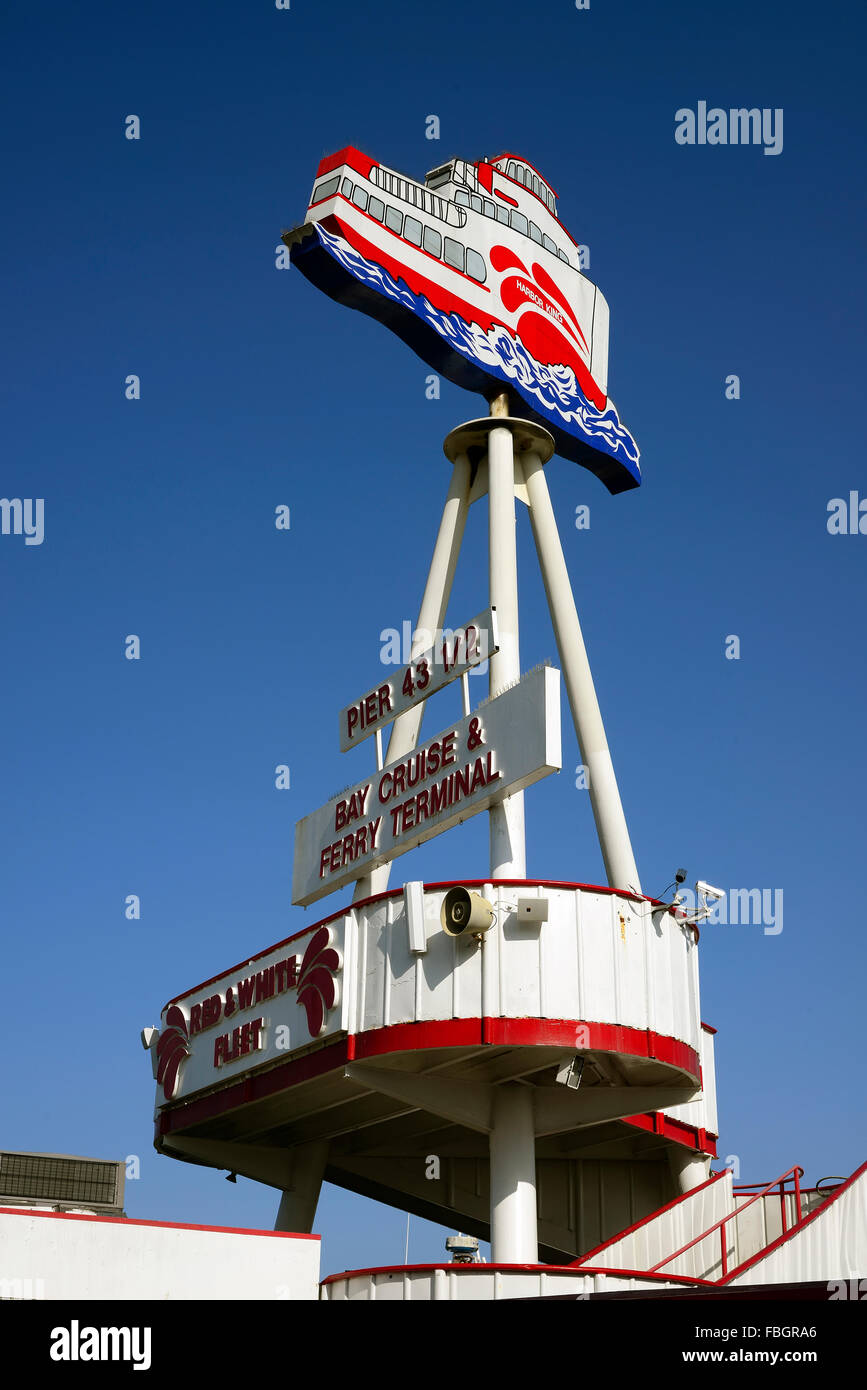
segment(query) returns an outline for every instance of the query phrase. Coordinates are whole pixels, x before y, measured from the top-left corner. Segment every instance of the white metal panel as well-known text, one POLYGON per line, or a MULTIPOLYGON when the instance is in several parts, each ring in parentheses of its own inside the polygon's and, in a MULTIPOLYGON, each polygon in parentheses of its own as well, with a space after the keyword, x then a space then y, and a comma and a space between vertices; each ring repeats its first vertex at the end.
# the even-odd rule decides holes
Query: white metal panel
MULTIPOLYGON (((713 1084, 711 1037, 697 1025, 695 947, 690 933, 666 913, 652 921, 646 905, 601 890, 538 885, 536 892, 548 901, 548 921, 524 923, 516 917, 517 887, 487 884, 479 890, 494 906, 497 920, 481 941, 447 936, 438 923, 446 888, 426 889, 424 899, 428 949, 423 956, 411 952, 403 897, 400 892, 354 908, 328 924, 326 937, 340 964, 328 968, 335 987, 335 1005, 326 1011, 321 1038, 343 1030, 360 1032, 413 1022, 466 1018, 535 1018, 626 1026, 672 1038, 703 1051, 706 1087, 713 1084)), ((295 985, 266 1000, 239 1007, 239 984, 294 955, 299 966, 316 933, 327 929, 314 925, 286 946, 279 947, 178 999, 188 1035, 178 1040, 189 1054, 182 1059, 174 1099, 188 1099, 195 1093, 282 1060, 311 1044, 310 1026, 295 985), (223 1065, 215 1065, 215 1038, 255 1018, 262 1019, 258 1048, 223 1065), (194 1034, 193 1011, 215 995, 226 1009, 229 989, 234 991, 232 1012, 194 1034)), ((715 1131, 715 1115, 697 1102, 680 1110, 687 1122, 715 1131)), ((166 1103, 162 1086, 158 1088, 157 1103, 166 1103)))
POLYGON ((612 896, 610 900, 612 907, 612 935, 614 944, 616 976, 618 983, 618 1015, 628 1026, 640 1026, 632 1021, 650 1017, 647 1011, 647 978, 648 964, 645 954, 645 945, 648 939, 647 924, 643 915, 634 910, 631 901, 612 896))
MULTIPOLYGON (((644 1271, 651 1269, 733 1210, 730 1172, 715 1181, 695 1190, 642 1224, 609 1242, 600 1250, 595 1250, 584 1260, 592 1265, 644 1271)), ((722 1275, 721 1244, 719 1233, 715 1232, 675 1260, 666 1263, 661 1273, 694 1278, 715 1279, 722 1275)), ((734 1249, 733 1223, 727 1223, 726 1236, 731 1268, 734 1249)))
POLYGON ((560 1295, 587 1297, 592 1294, 677 1287, 665 1281, 622 1277, 606 1274, 582 1274, 574 1269, 554 1266, 520 1269, 481 1265, 460 1266, 456 1264, 446 1268, 418 1267, 349 1272, 322 1285, 321 1294, 323 1301, 427 1301, 443 1299, 466 1302, 535 1298, 560 1295))
MULTIPOLYGON (((735 1195, 735 1202, 738 1214, 734 1225, 736 1229, 736 1265, 749 1259, 783 1234, 783 1222, 782 1205, 779 1192, 772 1192, 751 1201, 755 1194, 735 1195)), ((787 1229, 792 1229, 796 1219, 794 1193, 786 1193, 785 1200, 787 1229)))
POLYGON ((593 309, 593 319, 591 373, 604 393, 608 395, 608 366, 610 327, 610 313, 608 303, 600 290, 594 286, 595 294, 593 309))
POLYGON ((695 1101, 665 1108, 665 1114, 714 1135, 718 1134, 717 1098, 714 1053, 714 1035, 704 1028, 700 1026, 700 1057, 702 1072, 702 1093, 695 1101))
POLYGON ((201 1227, 138 1222, 132 1219, 75 1217, 0 1209, 0 1248, 3 1252, 2 1285, 7 1291, 0 1296, 43 1298, 47 1300, 163 1300, 206 1299, 233 1300, 312 1300, 318 1297, 320 1237, 255 1231, 242 1232, 201 1227))
MULTIPOLYGON (((554 894, 543 887, 537 890, 539 896, 549 899, 549 923, 544 924, 544 929, 537 929, 538 951, 538 968, 542 976, 540 995, 543 1016, 553 1018, 583 1018, 581 984, 581 938, 578 928, 578 895, 573 894, 558 907, 554 903, 554 894)), ((522 896, 527 895, 528 890, 520 889, 522 896)))
POLYGON ((758 1261, 732 1280, 733 1284, 764 1284, 820 1280, 841 1281, 863 1278, 867 1267, 867 1168, 834 1198, 817 1210, 811 1220, 796 1231, 777 1249, 758 1261))
POLYGON ((682 996, 682 983, 684 975, 682 956, 690 948, 687 938, 671 916, 664 913, 651 913, 649 905, 645 905, 649 964, 654 980, 654 1009, 661 1033, 670 1031, 672 1020, 685 1003, 682 996))
POLYGON ((588 893, 581 895, 581 913, 579 927, 584 939, 585 1016, 588 1020, 599 1021, 617 1018, 617 1004, 613 969, 614 959, 611 935, 611 911, 609 895, 588 893))
POLYGON ((358 908, 358 978, 365 981, 360 1017, 366 1029, 415 1020, 486 1016, 560 1018, 625 1025, 684 1040, 698 1051, 704 1035, 691 1029, 696 1010, 689 996, 694 979, 690 936, 668 915, 656 927, 648 914, 630 911, 630 903, 617 895, 581 890, 540 887, 549 904, 549 919, 543 923, 519 923, 515 913, 517 889, 500 885, 486 888, 496 912, 495 925, 480 942, 447 936, 438 926, 440 908, 446 890, 425 890, 425 913, 429 923, 428 952, 419 958, 411 954, 402 897, 358 908), (675 990, 666 986, 674 975, 675 990))
POLYGON ((515 910, 519 890, 515 888, 504 888, 497 891, 498 922, 497 937, 499 976, 499 1013, 508 1017, 539 1017, 542 1012, 542 990, 539 959, 539 941, 545 924, 526 924, 518 921, 515 910))
POLYGON ((419 961, 417 956, 410 951, 409 929, 405 904, 403 898, 393 898, 389 901, 390 919, 388 931, 388 986, 386 990, 387 1020, 389 1024, 415 1021, 416 1015, 416 997, 415 984, 419 961))
POLYGON ((365 977, 364 1006, 361 1016, 362 1031, 383 1026, 385 980, 387 959, 383 947, 388 914, 387 899, 359 910, 356 914, 359 920, 365 923, 364 941, 365 953, 361 969, 365 977))

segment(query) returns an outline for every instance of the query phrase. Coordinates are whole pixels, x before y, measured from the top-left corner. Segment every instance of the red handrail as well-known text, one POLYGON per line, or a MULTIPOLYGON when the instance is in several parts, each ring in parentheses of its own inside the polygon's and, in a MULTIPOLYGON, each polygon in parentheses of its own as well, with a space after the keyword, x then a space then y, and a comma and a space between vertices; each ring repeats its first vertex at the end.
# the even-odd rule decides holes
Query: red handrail
MULTIPOLYGON (((796 1208, 796 1217, 792 1230, 798 1227, 802 1222, 800 1180, 805 1172, 800 1166, 796 1165, 780 1177, 767 1184, 745 1203, 715 1222, 698 1236, 694 1238, 678 1250, 652 1267, 647 1273, 655 1273, 719 1229, 721 1241, 721 1259, 722 1273, 720 1282, 726 1279, 728 1272, 728 1265, 724 1225, 729 1221, 736 1218, 756 1201, 768 1194, 775 1188, 779 1188, 781 1203, 783 1234, 788 1232, 786 1213, 786 1196, 785 1181, 792 1176, 796 1208)), ((758 1183, 746 1186, 758 1186, 758 1183)))

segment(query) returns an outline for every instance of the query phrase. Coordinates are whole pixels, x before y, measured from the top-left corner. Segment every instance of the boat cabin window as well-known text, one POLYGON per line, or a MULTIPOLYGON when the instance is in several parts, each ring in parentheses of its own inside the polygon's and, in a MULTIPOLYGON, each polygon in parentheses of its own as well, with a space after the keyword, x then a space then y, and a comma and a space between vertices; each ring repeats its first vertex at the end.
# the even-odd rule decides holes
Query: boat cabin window
POLYGON ((442 238, 440 233, 434 229, 426 226, 424 229, 423 240, 423 246, 425 251, 438 258, 441 256, 442 238))
POLYGON ((484 215, 490 218, 495 218, 497 211, 496 205, 490 200, 485 199, 483 207, 484 215))
POLYGON ((462 244, 451 238, 447 237, 444 240, 444 251, 443 258, 445 263, 461 271, 464 271, 464 248, 462 244))
POLYGON ((377 197, 371 196, 368 210, 371 216, 381 223, 384 217, 384 203, 377 197))
POLYGON ((558 257, 567 264, 570 264, 568 257, 563 250, 558 248, 557 253, 558 257))
POLYGON ((340 184, 340 178, 337 176, 321 183, 315 188, 312 196, 311 203, 315 203, 331 196, 336 192, 340 184))
POLYGON ((353 194, 352 199, 353 204, 363 211, 367 210, 368 198, 369 196, 367 192, 361 185, 357 185, 353 194))
POLYGON ((479 195, 473 194, 470 199, 470 203, 473 210, 481 213, 483 206, 482 198, 479 195))
POLYGON ((405 217, 404 230, 404 238, 414 245, 421 246, 421 241, 422 225, 417 219, 409 215, 405 217))
POLYGON ((509 212, 508 208, 498 205, 496 209, 497 219, 498 221, 507 225, 509 224, 509 212))
POLYGON ((530 236, 536 243, 541 244, 542 242, 542 235, 538 226, 534 223, 530 221, 529 228, 530 236))
POLYGON ((509 160, 507 167, 507 176, 513 179, 516 177, 516 164, 514 160, 509 160))
POLYGON ((546 249, 553 254, 557 255, 557 249, 556 245, 551 237, 547 235, 543 235, 543 244, 546 249))
POLYGON ((342 194, 347 198, 351 198, 353 189, 353 185, 350 179, 344 178, 342 183, 341 190, 342 194))
POLYGON ((454 200, 457 205, 469 207, 470 203, 469 194, 466 189, 458 189, 455 193, 454 200))
POLYGON ((521 233, 526 235, 528 231, 528 221, 525 215, 516 210, 512 210, 510 216, 510 221, 511 227, 521 233))
POLYGON ((399 235, 401 233, 403 221, 403 215, 398 209, 388 206, 386 210, 386 226, 392 231, 399 235))
POLYGON ((467 274, 479 282, 484 283, 486 276, 486 268, 484 259, 478 252, 468 246, 466 256, 466 266, 467 274))

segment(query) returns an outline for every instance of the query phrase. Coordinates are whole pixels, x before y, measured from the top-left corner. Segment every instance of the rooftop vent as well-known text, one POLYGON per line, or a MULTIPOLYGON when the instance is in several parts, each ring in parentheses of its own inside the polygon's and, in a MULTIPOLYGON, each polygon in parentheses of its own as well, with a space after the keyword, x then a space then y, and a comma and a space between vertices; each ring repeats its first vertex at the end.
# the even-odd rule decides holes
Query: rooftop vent
POLYGON ((0 1205, 42 1205, 61 1210, 74 1207, 83 1207, 111 1215, 123 1215, 125 1165, 123 1161, 94 1159, 65 1155, 0 1151, 0 1205))
POLYGON ((435 188, 440 186, 449 181, 452 176, 452 172, 453 160, 440 166, 425 174, 425 183, 428 188, 435 188))

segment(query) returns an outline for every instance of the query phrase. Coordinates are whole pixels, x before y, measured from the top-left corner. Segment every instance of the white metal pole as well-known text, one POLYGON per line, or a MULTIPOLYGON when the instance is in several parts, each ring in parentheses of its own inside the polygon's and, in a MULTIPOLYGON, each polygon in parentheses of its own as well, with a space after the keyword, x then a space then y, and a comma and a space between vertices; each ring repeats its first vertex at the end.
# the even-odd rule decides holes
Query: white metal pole
POLYGON ((493 1125, 489 1138, 492 1261, 496 1263, 538 1263, 534 1113, 532 1088, 513 1083, 494 1087, 493 1110, 493 1125))
MULTIPOLYGON (((416 629, 421 635, 413 645, 412 656, 418 655, 433 639, 433 632, 442 629, 464 532, 469 502, 471 467, 466 452, 456 457, 420 608, 416 629)), ((403 757, 416 747, 423 717, 425 701, 421 701, 396 719, 392 724, 386 757, 387 764, 403 757)), ((357 880, 354 896, 355 901, 387 890, 391 867, 388 863, 357 880)))
POLYGON ((530 517, 577 736, 582 762, 588 770, 588 787, 609 886, 641 892, 640 882, 610 754, 558 530, 541 460, 537 452, 530 450, 522 455, 523 472, 530 503, 530 517))
MULTIPOLYGON (((511 429, 505 425, 490 430, 488 445, 489 541, 489 574, 490 602, 497 610, 499 649, 490 659, 490 690, 491 696, 520 678, 518 591, 516 542, 514 443, 511 429)), ((490 859, 492 879, 526 877, 525 823, 523 792, 518 792, 492 807, 490 813, 490 859)), ((508 395, 504 393, 491 403, 491 416, 508 416, 508 395)))
POLYGON ((283 1189, 275 1223, 275 1230, 285 1232, 312 1232, 328 1155, 328 1140, 320 1140, 301 1145, 292 1151, 291 1162, 292 1187, 283 1189))

